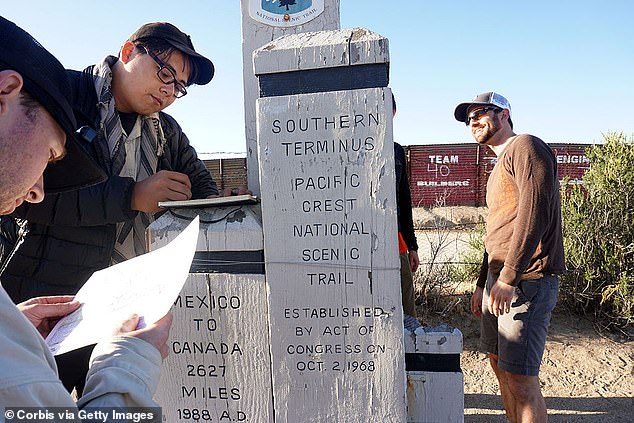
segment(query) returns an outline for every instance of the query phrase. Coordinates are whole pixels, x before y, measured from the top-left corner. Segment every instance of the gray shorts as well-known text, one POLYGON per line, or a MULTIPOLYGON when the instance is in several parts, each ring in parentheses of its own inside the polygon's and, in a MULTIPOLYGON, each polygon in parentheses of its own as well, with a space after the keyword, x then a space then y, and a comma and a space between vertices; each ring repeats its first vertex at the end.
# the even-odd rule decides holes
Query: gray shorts
POLYGON ((490 290, 496 278, 489 273, 483 296, 483 313, 481 321, 481 337, 480 344, 482 351, 498 355, 498 366, 503 370, 516 374, 534 376, 538 375, 545 344, 552 311, 557 301, 559 282, 558 277, 554 275, 549 275, 536 280, 520 281, 515 288, 515 292, 511 306, 511 311, 497 318, 489 312, 487 307, 490 290))

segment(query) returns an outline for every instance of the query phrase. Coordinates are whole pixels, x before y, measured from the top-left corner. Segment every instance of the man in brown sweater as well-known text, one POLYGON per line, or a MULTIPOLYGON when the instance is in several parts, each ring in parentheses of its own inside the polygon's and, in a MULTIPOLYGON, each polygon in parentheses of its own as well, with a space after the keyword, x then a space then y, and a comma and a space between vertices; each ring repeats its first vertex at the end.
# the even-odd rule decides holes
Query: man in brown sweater
POLYGON ((546 406, 541 391, 538 376, 552 310, 556 304, 559 282, 557 276, 565 271, 561 218, 561 210, 556 160, 553 152, 541 139, 527 134, 516 135, 513 131, 510 103, 504 97, 494 92, 488 92, 476 96, 473 101, 461 103, 455 109, 454 116, 458 121, 465 122, 478 143, 488 145, 499 158, 488 180, 486 201, 489 209, 485 242, 486 251, 477 286, 471 301, 471 311, 477 317, 481 317, 481 348, 489 353, 490 363, 497 377, 507 417, 513 422, 547 422, 546 406))

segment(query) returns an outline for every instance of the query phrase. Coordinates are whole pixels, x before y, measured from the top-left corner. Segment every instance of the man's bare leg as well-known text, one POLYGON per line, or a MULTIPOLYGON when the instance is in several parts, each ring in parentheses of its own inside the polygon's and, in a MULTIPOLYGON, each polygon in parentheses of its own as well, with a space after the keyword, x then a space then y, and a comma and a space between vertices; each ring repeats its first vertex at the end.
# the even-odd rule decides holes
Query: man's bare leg
POLYGON ((538 376, 531 376, 514 374, 500 370, 506 374, 506 383, 510 393, 513 397, 515 401, 515 408, 514 413, 518 423, 544 423, 548 421, 546 404, 542 394, 538 376))
POLYGON ((517 422, 516 411, 516 402, 513 394, 508 385, 507 377, 508 373, 498 368, 498 356, 493 354, 489 354, 489 358, 491 366, 498 380, 500 389, 502 402, 505 409, 506 416, 511 422, 515 423, 517 422))

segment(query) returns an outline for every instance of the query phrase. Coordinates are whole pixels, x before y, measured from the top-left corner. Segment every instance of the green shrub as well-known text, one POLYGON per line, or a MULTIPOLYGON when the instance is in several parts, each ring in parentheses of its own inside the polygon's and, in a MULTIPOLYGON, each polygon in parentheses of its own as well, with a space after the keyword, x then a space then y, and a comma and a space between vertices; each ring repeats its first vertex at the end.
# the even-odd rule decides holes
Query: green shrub
POLYGON ((591 313, 605 322, 608 327, 623 327, 634 322, 634 142, 621 133, 604 134, 605 144, 590 147, 585 151, 591 166, 583 178, 583 187, 562 185, 562 209, 565 253, 569 272, 561 278, 560 302, 582 313, 591 313))

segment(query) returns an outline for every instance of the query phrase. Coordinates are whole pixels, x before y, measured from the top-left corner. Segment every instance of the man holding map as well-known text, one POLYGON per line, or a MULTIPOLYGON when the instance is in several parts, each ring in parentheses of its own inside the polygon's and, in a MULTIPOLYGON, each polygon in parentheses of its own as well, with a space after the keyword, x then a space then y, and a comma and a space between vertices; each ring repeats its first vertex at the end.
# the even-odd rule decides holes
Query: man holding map
MULTIPOLYGON (((72 411, 78 407, 158 407, 152 398, 160 374, 161 358, 167 355, 166 343, 171 321, 171 314, 137 331, 138 316, 133 316, 121 325, 116 336, 108 341, 98 344, 92 357, 85 392, 76 405, 58 378, 55 362, 43 338, 57 319, 80 307, 71 297, 44 297, 23 302, 16 308, 4 290, 0 288, 0 343, 2 347, 0 358, 0 402, 5 408, 0 421, 12 420, 13 407, 66 407, 72 411)), ((10 21, 0 17, 0 103, 0 214, 7 214, 24 202, 37 203, 44 198, 44 171, 48 165, 47 189, 71 189, 97 182, 102 178, 98 168, 94 168, 74 137, 76 124, 69 102, 70 91, 64 67, 30 35, 10 21), (73 186, 64 186, 70 179, 73 186), (76 170, 80 163, 83 171, 76 170)))

